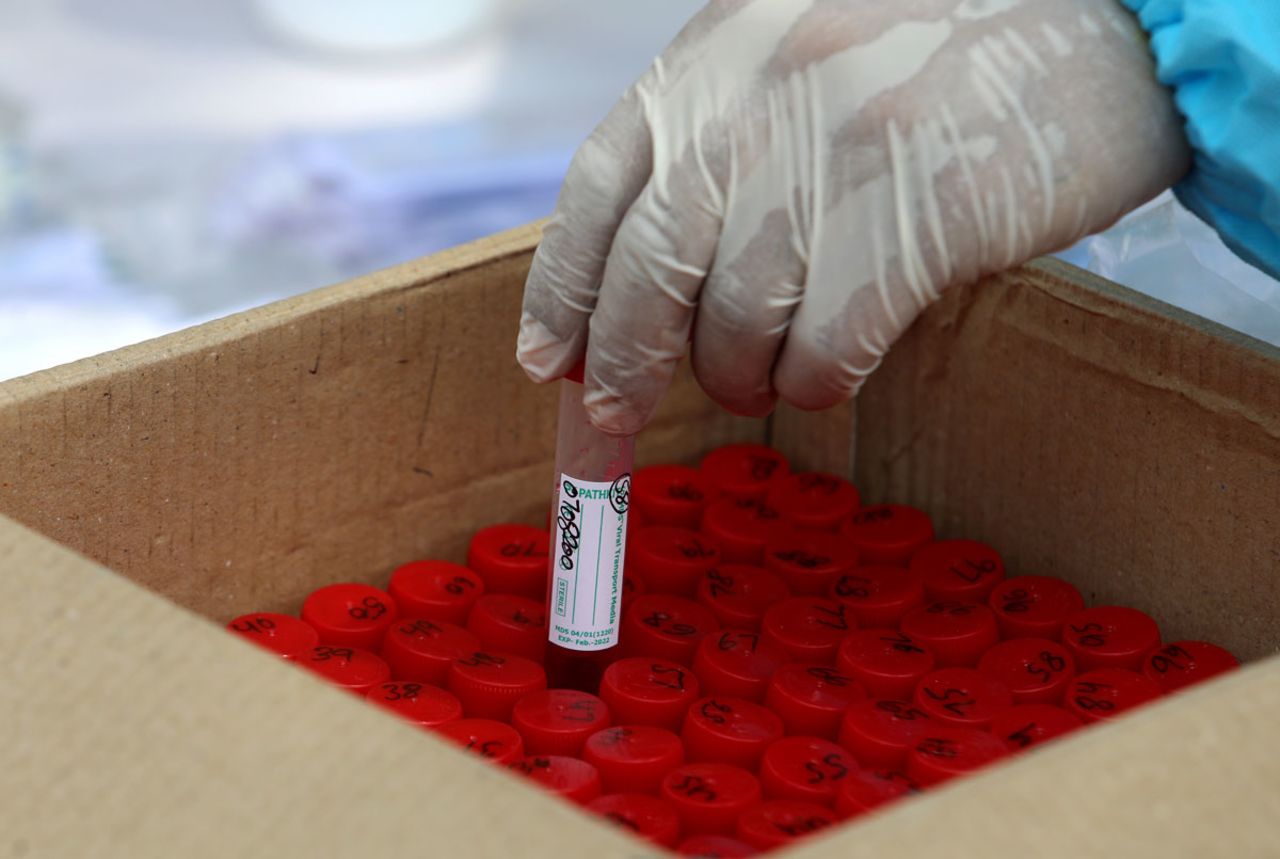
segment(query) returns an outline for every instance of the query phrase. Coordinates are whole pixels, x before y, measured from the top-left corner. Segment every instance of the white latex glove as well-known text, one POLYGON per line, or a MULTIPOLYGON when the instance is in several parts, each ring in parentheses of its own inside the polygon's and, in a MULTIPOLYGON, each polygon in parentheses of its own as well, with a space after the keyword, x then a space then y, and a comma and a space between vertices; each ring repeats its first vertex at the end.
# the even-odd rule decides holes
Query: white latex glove
POLYGON ((1063 247, 1104 227, 1179 179, 1191 162, 1171 96, 1156 81, 1144 34, 1116 0, 723 0, 705 8, 629 91, 577 153, 528 277, 518 349, 519 362, 537 382, 559 378, 586 351, 586 405, 593 422, 610 434, 634 434, 648 421, 663 395, 692 330, 694 371, 707 393, 734 413, 765 415, 779 396, 802 408, 824 408, 852 396, 897 337, 942 290, 1063 247))

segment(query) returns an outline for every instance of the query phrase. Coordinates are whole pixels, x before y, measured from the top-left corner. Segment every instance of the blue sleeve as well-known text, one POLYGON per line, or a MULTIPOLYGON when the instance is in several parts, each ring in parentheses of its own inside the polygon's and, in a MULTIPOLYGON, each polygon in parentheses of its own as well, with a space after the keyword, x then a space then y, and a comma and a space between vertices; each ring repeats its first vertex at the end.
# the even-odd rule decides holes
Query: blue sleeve
POLYGON ((1148 31, 1160 81, 1173 89, 1176 104, 1185 119, 1187 136, 1194 153, 1194 168, 1173 190, 1182 203, 1218 231, 1227 245, 1249 263, 1280 279, 1280 0, 1123 0, 1148 31))

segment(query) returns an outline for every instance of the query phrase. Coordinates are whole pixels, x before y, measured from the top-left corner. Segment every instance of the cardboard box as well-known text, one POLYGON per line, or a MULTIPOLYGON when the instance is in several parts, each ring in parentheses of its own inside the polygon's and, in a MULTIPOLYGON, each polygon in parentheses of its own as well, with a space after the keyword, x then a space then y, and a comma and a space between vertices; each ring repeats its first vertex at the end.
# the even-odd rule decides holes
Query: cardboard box
MULTIPOLYGON (((542 522, 550 484, 555 391, 528 384, 511 357, 523 281, 538 232, 535 226, 235 317, 0 385, 0 681, 0 856, 642 856, 653 850, 226 634, 218 625, 248 609, 295 611, 309 589, 342 579, 383 583, 395 564, 426 555, 460 558, 470 531, 500 519, 542 522)), ((854 473, 867 498, 922 505, 946 536, 968 535, 999 546, 1012 570, 1072 579, 1092 602, 1123 601, 1154 613, 1169 638, 1209 637, 1255 664, 1235 674, 808 842, 792 856, 1236 856, 1280 853, 1280 661, 1270 657, 1280 640, 1280 354, 1266 347, 1055 262, 1042 262, 948 294, 899 343, 853 408, 808 415, 783 408, 767 422, 732 418, 711 405, 684 370, 640 448, 642 461, 687 460, 733 439, 771 440, 800 465, 854 473)))

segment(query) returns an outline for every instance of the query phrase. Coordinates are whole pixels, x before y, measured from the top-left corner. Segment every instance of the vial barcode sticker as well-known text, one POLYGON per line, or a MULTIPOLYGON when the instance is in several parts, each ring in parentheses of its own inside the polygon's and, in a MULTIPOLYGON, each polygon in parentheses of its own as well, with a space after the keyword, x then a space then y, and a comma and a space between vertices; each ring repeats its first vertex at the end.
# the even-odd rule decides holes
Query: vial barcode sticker
POLYGON ((554 529, 552 576, 548 638, 551 643, 573 650, 588 651, 607 649, 617 644, 631 474, 624 474, 612 481, 584 481, 563 473, 560 478, 554 529))

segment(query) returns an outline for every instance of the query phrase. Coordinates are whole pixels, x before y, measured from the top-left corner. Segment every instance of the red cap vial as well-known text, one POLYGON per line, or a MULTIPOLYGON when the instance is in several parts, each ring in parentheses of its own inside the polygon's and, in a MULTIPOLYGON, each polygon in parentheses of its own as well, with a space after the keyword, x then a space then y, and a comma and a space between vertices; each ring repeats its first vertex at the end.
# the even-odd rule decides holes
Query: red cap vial
POLYGON ((764 445, 744 443, 724 446, 710 452, 701 461, 700 470, 705 478, 719 495, 733 499, 763 500, 772 481, 787 474, 789 470, 788 462, 781 453, 764 445))
POLYGON ((851 704, 864 698, 866 694, 864 688, 855 679, 836 668, 798 663, 790 663, 778 669, 770 680, 763 703, 781 718, 787 735, 801 735, 833 739, 837 738, 843 713, 851 704))
POLYGON ((759 780, 750 772, 740 767, 718 763, 686 763, 670 772, 662 779, 659 795, 677 810, 684 834, 733 834, 738 816, 762 800, 762 790, 759 780))
POLYGON ((263 612, 239 616, 227 624, 227 629, 245 639, 285 659, 296 659, 305 655, 320 643, 319 634, 305 622, 289 615, 263 612))
POLYGON ((672 661, 646 657, 634 657, 618 660, 607 667, 603 674, 598 695, 606 704, 614 721, 621 724, 646 725, 664 728, 673 732, 681 731, 685 714, 693 701, 700 697, 700 683, 697 677, 688 667, 672 661))
POLYGON ((367 699, 376 704, 415 724, 429 728, 438 726, 463 717, 462 705, 454 695, 437 687, 412 681, 389 681, 378 684, 366 693, 367 699))
POLYGON ((1003 742, 1009 750, 1015 752, 1039 745, 1057 737, 1064 735, 1082 726, 1082 721, 1070 712, 1060 707, 1046 704, 1032 704, 1013 707, 996 716, 990 727, 991 733, 1003 742))
POLYGON ((677 853, 683 856, 696 857, 700 859, 740 859, 740 857, 754 857, 760 853, 757 849, 733 837, 720 835, 696 835, 683 841, 676 848, 677 853))
POLYGON ((1011 692, 1015 704, 1057 704, 1061 702, 1068 682, 1075 673, 1074 661, 1070 653, 1061 643, 1047 639, 1031 638, 1018 638, 999 643, 983 654, 978 664, 978 670, 988 677, 1001 683, 1011 692))
POLYGON ((924 787, 939 784, 957 776, 968 774, 1007 756, 1010 752, 1002 741, 987 731, 938 722, 934 720, 930 728, 919 736, 907 758, 906 772, 913 781, 924 787))
POLYGON ((664 776, 684 762, 685 754, 680 738, 666 729, 642 725, 618 725, 600 731, 588 738, 583 747, 582 758, 598 769, 606 793, 655 793, 664 776))
POLYGON ((954 539, 928 543, 917 550, 909 559, 909 569, 919 577, 928 599, 970 602, 985 602, 992 590, 1005 579, 1006 572, 1001 556, 991 547, 975 540, 954 539))
POLYGON ((601 796, 587 804, 587 809, 596 814, 625 829, 635 836, 673 849, 680 840, 679 818, 675 809, 667 802, 656 797, 638 793, 617 793, 601 796))
POLYGON ((851 773, 842 781, 837 791, 835 805, 836 812, 843 819, 853 818, 908 795, 919 792, 920 788, 906 773, 899 770, 867 770, 863 769, 851 773))
POLYGON ((945 601, 934 601, 911 610, 903 617, 900 627, 903 632, 928 646, 940 667, 962 666, 969 667, 976 665, 982 654, 997 643, 999 636, 994 614, 987 606, 981 604, 945 601))
POLYGON ((982 729, 988 727, 994 717, 1013 705, 1012 695, 1005 685, 974 669, 958 667, 936 669, 923 677, 917 687, 914 700, 919 707, 937 721, 960 726, 982 729))
POLYGON ((758 632, 765 611, 772 605, 790 597, 791 591, 780 577, 755 566, 735 564, 725 564, 711 570, 704 575, 696 590, 696 601, 710 609, 722 626, 758 632))
POLYGON ((466 627, 480 640, 482 649, 510 653, 540 662, 544 660, 547 641, 547 620, 544 601, 511 594, 488 594, 476 600, 466 627))
POLYGON ((1145 659, 1160 646, 1160 632, 1155 620, 1139 610, 1122 606, 1097 606, 1079 611, 1066 618, 1062 635, 1063 642, 1071 652, 1079 671, 1088 671, 1098 668, 1123 668, 1141 672, 1145 659))
POLYGON ((848 606, 861 627, 896 627, 907 611, 924 603, 924 589, 917 575, 898 565, 875 564, 859 567, 838 577, 829 592, 830 597, 840 600, 848 606))
POLYGON ((510 769, 528 777, 541 787, 562 798, 580 804, 588 803, 601 795, 601 780, 595 767, 587 762, 570 757, 558 755, 535 755, 527 756, 508 765, 510 769))
POLYGON ((375 686, 390 679, 391 673, 387 663, 374 653, 358 648, 321 644, 296 661, 320 675, 336 686, 363 696, 375 686))
POLYGON ((484 582, 486 593, 495 594, 500 593, 515 594, 537 600, 545 600, 548 586, 550 537, 547 530, 521 524, 500 524, 483 528, 474 534, 468 549, 467 566, 480 575, 484 582))
POLYGON ((788 475, 774 482, 767 495, 767 502, 778 510, 786 521, 798 528, 813 530, 833 531, 860 506, 860 496, 855 486, 844 478, 826 472, 801 472, 788 475))
POLYGON ((845 519, 840 527, 840 533, 856 547, 864 562, 906 565, 916 551, 933 540, 934 534, 931 520, 923 511, 905 505, 893 504, 882 504, 860 508, 845 519))
POLYGON ((1081 674, 1071 680, 1066 691, 1065 705, 1068 710, 1086 723, 1109 720, 1158 698, 1162 694, 1158 685, 1143 674, 1123 668, 1101 668, 1081 674))
POLYGON ((397 617, 396 605, 387 593, 370 585, 358 583, 343 583, 326 586, 313 591, 304 601, 301 613, 302 620, 314 628, 319 635, 321 643, 341 647, 354 647, 376 652, 386 631, 397 617))
POLYGON ((1143 673, 1166 693, 1173 692, 1237 668, 1240 663, 1230 652, 1216 645, 1201 641, 1179 641, 1162 647, 1150 655, 1144 662, 1143 673))
POLYGON ((466 716, 509 721, 516 703, 525 696, 546 688, 546 675, 542 666, 531 660, 516 655, 475 651, 454 660, 449 669, 447 687, 462 703, 466 716))
POLYGON ((420 560, 400 566, 392 574, 387 591, 396 604, 399 616, 427 619, 465 625, 472 606, 484 592, 484 582, 478 574, 466 567, 443 560, 420 560))
POLYGON ((843 640, 837 652, 836 665, 839 671, 859 682, 871 698, 910 700, 920 679, 935 668, 936 661, 929 647, 905 633, 890 629, 871 629, 854 632, 843 640))
POLYGON ((856 629, 856 621, 844 603, 826 597, 794 597, 772 607, 766 612, 761 626, 763 637, 790 655, 790 660, 830 665, 834 663, 837 650, 843 638, 856 629))
POLYGON ((714 540, 720 548, 723 561, 727 563, 761 565, 766 542, 775 534, 782 532, 787 526, 779 511, 769 503, 746 499, 731 499, 725 498, 710 504, 704 514, 701 532, 714 540))
POLYGON ((693 762, 709 761, 731 764, 755 771, 767 746, 784 736, 784 727, 781 720, 774 712, 759 704, 743 699, 728 697, 706 697, 694 702, 687 713, 681 734, 688 759, 693 762))
POLYGON ((859 553, 846 538, 827 532, 789 528, 777 535, 766 544, 763 557, 765 568, 781 576, 791 591, 798 595, 825 596, 841 576, 852 571, 859 562, 859 553))
POLYGON ((761 850, 770 850, 791 844, 804 837, 836 823, 837 819, 833 810, 818 804, 789 800, 769 800, 758 805, 741 816, 738 821, 736 834, 739 839, 761 850))
POLYGON ((721 562, 720 550, 714 540, 693 530, 676 527, 643 527, 629 535, 627 547, 627 566, 645 582, 647 593, 671 594, 692 598, 703 576, 721 562))
POLYGON ((654 465, 636 470, 632 481, 630 500, 645 525, 664 525, 690 529, 698 529, 703 512, 716 493, 710 481, 698 470, 680 465, 654 465))
POLYGON ((705 607, 685 598, 664 594, 646 594, 633 599, 624 615, 621 642, 623 650, 630 656, 650 656, 674 661, 689 665, 703 636, 713 632, 719 626, 713 614, 705 607))
POLYGON ((387 632, 383 641, 381 653, 396 678, 427 683, 442 687, 446 685, 449 667, 455 659, 481 648, 480 640, 467 630, 453 624, 420 618, 400 619, 387 632))
POLYGON ((436 733, 462 746, 467 750, 487 760, 502 765, 508 765, 522 758, 524 754, 520 735, 511 726, 495 720, 472 718, 464 718, 445 723, 435 729, 436 733))
POLYGON ((760 781, 766 797, 770 799, 791 799, 833 806, 838 788, 843 780, 858 769, 857 763, 849 751, 829 740, 815 737, 789 736, 774 743, 765 751, 760 768, 760 781))
POLYGON ((1017 576, 997 584, 986 600, 995 613, 1002 637, 1007 638, 1043 638, 1060 640, 1066 619, 1084 608, 1083 597, 1075 586, 1061 579, 1043 576, 1017 576))
POLYGON ((566 689, 552 689, 533 692, 520 699, 513 708, 511 722, 522 737, 526 755, 561 755, 575 757, 579 756, 586 741, 590 736, 610 725, 610 712, 603 700, 589 693, 566 689))
POLYGON ((882 700, 868 699, 853 703, 846 711, 842 721, 838 742, 866 766, 890 769, 901 769, 905 763, 907 754, 921 734, 932 726, 933 721, 925 711, 909 700, 882 700))
POLYGON ((770 677, 790 659, 787 651, 755 632, 744 630, 720 630, 703 638, 695 654, 693 669, 700 681, 704 695, 736 697, 756 702, 763 701, 770 677))

